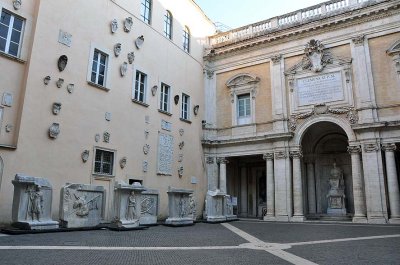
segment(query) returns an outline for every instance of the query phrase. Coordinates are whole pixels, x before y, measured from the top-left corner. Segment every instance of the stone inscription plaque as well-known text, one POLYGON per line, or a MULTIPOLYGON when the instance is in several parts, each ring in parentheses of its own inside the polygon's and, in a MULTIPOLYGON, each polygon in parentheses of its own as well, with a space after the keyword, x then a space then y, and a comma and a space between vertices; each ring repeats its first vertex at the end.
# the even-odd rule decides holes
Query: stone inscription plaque
POLYGON ((325 74, 304 78, 299 78, 297 81, 297 85, 296 89, 297 93, 298 106, 302 106, 335 101, 344 100, 344 93, 342 83, 342 77, 340 72, 335 72, 333 73, 325 74))
POLYGON ((157 166, 158 168, 157 170, 158 174, 167 175, 172 175, 173 150, 173 136, 161 133, 159 133, 158 150, 158 162, 157 166))

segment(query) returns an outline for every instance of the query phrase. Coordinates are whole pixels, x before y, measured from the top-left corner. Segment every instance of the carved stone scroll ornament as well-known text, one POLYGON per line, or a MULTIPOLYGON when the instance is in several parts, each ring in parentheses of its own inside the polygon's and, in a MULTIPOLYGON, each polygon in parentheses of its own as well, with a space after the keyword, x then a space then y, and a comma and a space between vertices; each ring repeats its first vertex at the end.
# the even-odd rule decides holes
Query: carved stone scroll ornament
POLYGON ((348 153, 353 154, 359 154, 361 151, 361 146, 357 145, 351 145, 347 147, 347 149, 348 153))
POLYGON ((376 143, 368 143, 364 144, 364 151, 368 153, 370 153, 379 151, 379 145, 376 143))
POLYGON ((58 102, 55 102, 54 104, 53 102, 52 111, 54 115, 58 115, 60 113, 62 104, 58 102))
POLYGON ((83 163, 86 163, 88 161, 89 155, 89 150, 84 150, 81 155, 81 156, 83 163))
POLYGON ((130 32, 132 28, 133 24, 133 22, 132 17, 129 17, 125 19, 124 24, 124 31, 126 32, 130 32))
POLYGON ((135 46, 138 48, 136 49, 140 49, 144 42, 144 36, 142 35, 138 37, 135 41, 135 46))
POLYGON ((205 69, 204 72, 207 76, 208 79, 212 79, 214 76, 215 71, 209 70, 210 69, 205 69))
POLYGON ((120 43, 116 43, 114 46, 114 53, 117 58, 120 54, 122 50, 122 44, 120 43))
POLYGON ((125 157, 121 158, 119 162, 121 170, 122 169, 124 169, 126 165, 127 161, 127 159, 128 158, 125 157))
POLYGON ((382 150, 384 150, 386 152, 393 152, 397 150, 396 144, 392 143, 385 143, 383 144, 382 145, 382 150))
POLYGON ((118 21, 115 19, 113 19, 110 24, 112 34, 113 33, 115 33, 117 31, 118 27, 118 21))
POLYGON ((61 78, 60 77, 56 83, 57 87, 60 88, 61 88, 64 82, 64 79, 61 78))
POLYGON ((134 52, 129 52, 127 56, 128 62, 130 64, 132 64, 134 62, 135 56, 134 52))
POLYGON ((57 63, 59 71, 61 72, 66 68, 68 61, 68 57, 65 55, 61 55, 58 60, 58 65, 57 63))
POLYGON ((121 65, 120 69, 120 73, 122 77, 126 75, 128 67, 128 63, 126 62, 125 62, 121 65))
POLYGON ((266 153, 263 155, 263 159, 266 160, 273 160, 274 158, 274 154, 272 153, 266 153))
POLYGON ((49 137, 53 139, 56 139, 58 136, 60 132, 60 127, 59 123, 54 123, 50 126, 49 131, 49 137))
POLYGON ((290 157, 295 158, 302 158, 303 156, 303 154, 301 150, 296 150, 294 151, 290 151, 289 153, 290 157))
POLYGON ((352 42, 356 45, 354 46, 359 46, 364 45, 365 35, 360 35, 352 37, 352 42))
POLYGON ((224 157, 221 157, 217 158, 217 163, 220 164, 228 164, 229 162, 229 160, 224 157))
POLYGON ((48 85, 51 79, 51 77, 50 76, 46 76, 43 80, 43 81, 45 85, 48 85))
POLYGON ((275 54, 277 55, 273 55, 271 58, 272 63, 273 61, 273 64, 279 64, 281 62, 282 56, 279 54, 275 54))
POLYGON ((276 152, 275 153, 275 159, 283 159, 287 158, 287 153, 284 151, 278 151, 276 152))
POLYGON ((15 10, 19 10, 21 8, 22 4, 22 0, 14 0, 13 2, 13 6, 15 10))

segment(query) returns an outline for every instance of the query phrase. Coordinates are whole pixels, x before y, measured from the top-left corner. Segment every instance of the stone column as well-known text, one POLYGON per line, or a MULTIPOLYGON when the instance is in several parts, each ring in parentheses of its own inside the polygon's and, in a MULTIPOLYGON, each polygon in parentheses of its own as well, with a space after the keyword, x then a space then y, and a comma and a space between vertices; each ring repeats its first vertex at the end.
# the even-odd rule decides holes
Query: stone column
POLYGON ((286 123, 284 120, 287 115, 286 98, 284 86, 284 79, 283 75, 284 69, 284 61, 281 54, 276 54, 271 57, 271 63, 270 72, 271 80, 272 106, 273 104, 272 112, 272 116, 274 121, 273 128, 274 132, 284 132, 286 127, 286 123))
POLYGON ((286 148, 277 148, 274 153, 274 161, 273 165, 274 169, 275 198, 275 215, 276 221, 289 221, 289 217, 291 214, 291 200, 292 202, 291 192, 290 170, 288 168, 290 160, 287 153, 286 148))
POLYGON ((389 222, 392 223, 400 224, 400 202, 399 185, 397 175, 396 165, 394 153, 396 149, 396 145, 393 143, 382 144, 382 149, 385 151, 386 165, 387 180, 388 192, 390 211, 391 215, 390 216, 389 222))
POLYGON ((213 191, 214 191, 217 189, 218 185, 217 180, 218 182, 218 178, 215 161, 215 157, 209 156, 210 157, 206 157, 206 170, 208 182, 208 190, 213 191))
POLYGON ((316 197, 315 182, 314 165, 310 160, 307 164, 307 178, 308 198, 308 203, 309 213, 312 214, 316 214, 316 197))
POLYGON ((218 158, 217 162, 218 162, 220 167, 219 184, 219 188, 222 194, 227 192, 226 168, 226 164, 228 163, 228 160, 226 158, 222 157, 220 158, 218 158))
POLYGON ((267 203, 267 212, 263 219, 266 221, 271 221, 275 220, 275 193, 274 188, 275 190, 274 182, 273 161, 274 154, 272 153, 265 153, 263 157, 266 162, 266 186, 267 190, 266 193, 267 199, 266 197, 267 203))
POLYGON ((361 171, 361 164, 360 157, 361 147, 357 145, 348 146, 348 149, 347 149, 351 156, 352 170, 353 193, 354 201, 354 210, 353 223, 367 223, 366 214, 365 195, 364 188, 361 171))
POLYGON ((380 147, 377 142, 371 142, 363 144, 362 157, 364 177, 366 202, 367 208, 367 213, 368 223, 381 224, 385 224, 387 221, 387 212, 386 195, 384 179, 382 157, 380 150, 380 147))
POLYGON ((302 152, 299 150, 295 150, 297 151, 291 151, 290 154, 293 160, 293 202, 294 212, 292 220, 295 221, 305 221, 304 217, 303 196, 301 166, 301 162, 300 160, 302 156, 302 152))

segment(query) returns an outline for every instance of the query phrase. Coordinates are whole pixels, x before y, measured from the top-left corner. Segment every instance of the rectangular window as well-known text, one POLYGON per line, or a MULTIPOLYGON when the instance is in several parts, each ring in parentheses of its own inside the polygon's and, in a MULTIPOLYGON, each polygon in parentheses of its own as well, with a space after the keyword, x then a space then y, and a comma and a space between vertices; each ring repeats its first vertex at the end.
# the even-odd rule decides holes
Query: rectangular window
POLYGON ((97 174, 107 175, 112 176, 113 174, 114 156, 114 152, 107 151, 99 149, 95 149, 95 156, 94 173, 97 174))
POLYGON ((170 86, 167 85, 163 83, 161 84, 160 99, 160 110, 167 112, 169 112, 169 107, 170 89, 171 91, 170 86))
POLYGON ((182 94, 182 98, 181 113, 181 118, 185 120, 189 120, 190 118, 190 100, 190 96, 186 95, 187 94, 182 94))
POLYGON ((134 100, 144 103, 145 103, 146 95, 147 77, 147 75, 139 71, 136 71, 136 78, 134 91, 133 96, 134 100))
POLYGON ((0 21, 0 50, 3 52, 13 56, 18 57, 20 49, 20 46, 22 38, 22 32, 23 28, 24 20, 2 9, 0 21))
POLYGON ((190 32, 188 27, 185 27, 183 31, 183 46, 184 52, 185 50, 188 54, 190 50, 190 32))
POLYGON ((141 17, 144 22, 148 24, 150 24, 151 20, 151 16, 152 2, 151 0, 142 0, 141 5, 141 17))
POLYGON ((172 14, 168 11, 167 10, 164 19, 164 33, 167 38, 172 39, 172 14))
POLYGON ((101 86, 105 86, 108 59, 108 55, 99 51, 99 50, 95 49, 94 52, 91 71, 91 82, 101 86))
POLYGON ((252 118, 251 115, 251 107, 250 94, 249 93, 247 94, 238 95, 237 98, 237 124, 240 125, 247 124, 251 123, 252 118))

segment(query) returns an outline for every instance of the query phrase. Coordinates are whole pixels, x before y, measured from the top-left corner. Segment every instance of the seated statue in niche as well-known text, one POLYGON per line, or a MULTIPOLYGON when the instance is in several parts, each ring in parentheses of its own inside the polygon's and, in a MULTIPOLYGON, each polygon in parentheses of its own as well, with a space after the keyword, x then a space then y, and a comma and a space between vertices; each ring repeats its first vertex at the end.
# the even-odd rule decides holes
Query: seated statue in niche
POLYGON ((333 162, 333 168, 330 172, 329 184, 330 188, 327 195, 328 201, 328 206, 327 213, 334 215, 346 215, 345 198, 345 191, 344 193, 345 188, 343 176, 343 172, 340 168, 336 166, 336 162, 333 162))

